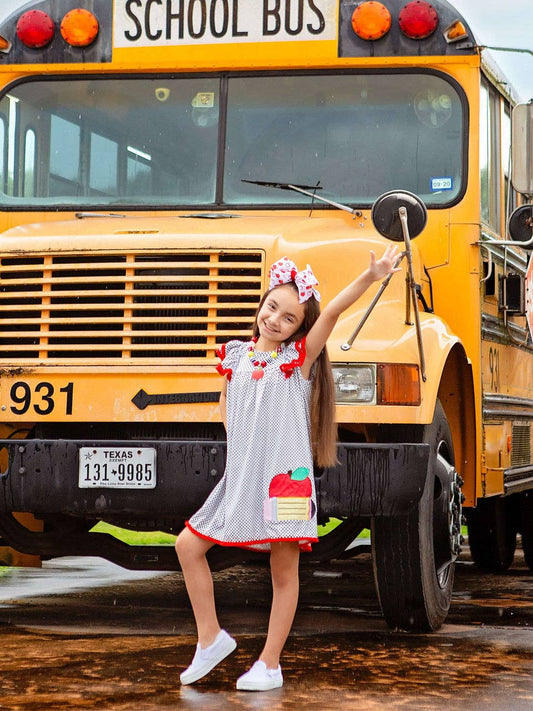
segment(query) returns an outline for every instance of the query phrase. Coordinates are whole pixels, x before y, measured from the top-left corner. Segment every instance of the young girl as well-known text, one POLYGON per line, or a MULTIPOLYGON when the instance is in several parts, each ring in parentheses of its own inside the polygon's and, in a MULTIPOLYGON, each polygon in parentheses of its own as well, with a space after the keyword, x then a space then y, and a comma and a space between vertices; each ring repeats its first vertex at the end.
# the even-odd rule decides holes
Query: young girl
POLYGON ((219 624, 215 607, 212 576, 205 555, 214 544, 269 551, 273 593, 266 643, 257 661, 237 682, 237 690, 263 691, 283 686, 279 658, 291 628, 296 609, 299 589, 298 571, 300 550, 309 551, 312 543, 317 541, 316 500, 313 473, 313 460, 320 466, 334 466, 336 459, 336 428, 334 414, 334 386, 325 344, 339 316, 361 296, 372 283, 396 271, 397 246, 390 245, 379 261, 370 251, 370 264, 367 270, 341 292, 320 312, 316 278, 309 267, 301 273, 286 256, 271 267, 269 288, 258 306, 251 342, 229 341, 219 352, 221 361, 217 369, 224 379, 220 400, 221 415, 227 432, 227 458, 225 474, 197 513, 192 516, 177 539, 176 547, 197 626, 198 643, 192 663, 180 676, 181 684, 190 684, 203 677, 236 648, 236 642, 219 624))

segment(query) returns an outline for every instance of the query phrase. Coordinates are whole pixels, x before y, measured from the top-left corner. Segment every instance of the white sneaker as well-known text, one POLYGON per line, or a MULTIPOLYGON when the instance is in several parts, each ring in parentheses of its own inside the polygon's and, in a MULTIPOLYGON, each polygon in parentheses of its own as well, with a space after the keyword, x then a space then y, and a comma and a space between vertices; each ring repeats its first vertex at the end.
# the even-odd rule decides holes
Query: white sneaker
POLYGON ((207 674, 225 658, 236 649, 237 643, 225 630, 221 630, 215 640, 211 645, 203 650, 198 642, 194 657, 189 667, 181 673, 180 680, 182 685, 194 683, 207 674))
POLYGON ((257 660, 249 671, 237 679, 236 687, 238 690, 255 691, 265 691, 281 687, 283 684, 283 678, 280 665, 277 669, 268 669, 263 661, 257 660))

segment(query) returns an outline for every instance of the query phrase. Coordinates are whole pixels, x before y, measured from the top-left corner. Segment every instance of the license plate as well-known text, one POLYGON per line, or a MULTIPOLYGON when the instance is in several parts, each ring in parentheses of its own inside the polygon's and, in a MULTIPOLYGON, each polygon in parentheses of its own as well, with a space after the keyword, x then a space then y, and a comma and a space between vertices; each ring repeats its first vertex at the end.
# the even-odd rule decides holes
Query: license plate
POLYGON ((81 447, 79 451, 79 488, 86 488, 152 489, 156 487, 156 449, 146 447, 124 447, 120 448, 102 447, 81 447))

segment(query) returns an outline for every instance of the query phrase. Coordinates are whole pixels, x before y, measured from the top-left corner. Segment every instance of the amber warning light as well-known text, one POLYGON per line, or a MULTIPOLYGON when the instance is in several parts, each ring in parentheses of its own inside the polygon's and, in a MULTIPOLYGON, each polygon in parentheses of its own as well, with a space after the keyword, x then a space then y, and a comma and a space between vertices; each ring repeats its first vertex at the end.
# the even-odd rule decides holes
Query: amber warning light
POLYGON ((391 15, 388 9, 381 3, 373 0, 369 0, 357 6, 352 15, 352 26, 356 35, 365 40, 377 40, 384 36, 389 30, 391 26, 391 15))
POLYGON ((97 18, 88 10, 77 8, 67 13, 64 17, 61 23, 61 33, 66 42, 72 46, 77 47, 84 47, 90 45, 95 39, 98 33, 99 27, 97 18))

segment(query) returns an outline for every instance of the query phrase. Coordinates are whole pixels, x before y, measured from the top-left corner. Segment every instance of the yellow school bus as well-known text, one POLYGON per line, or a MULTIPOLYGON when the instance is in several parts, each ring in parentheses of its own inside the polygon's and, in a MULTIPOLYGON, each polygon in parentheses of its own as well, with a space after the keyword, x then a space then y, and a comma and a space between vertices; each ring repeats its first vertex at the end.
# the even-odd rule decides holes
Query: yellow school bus
MULTIPOLYGON (((249 338, 253 315, 267 283, 268 266, 285 255, 316 272, 324 303, 367 266, 370 248, 380 254, 390 239, 403 240, 401 272, 369 293, 341 317, 328 344, 337 392, 338 466, 315 471, 320 524, 334 517, 342 522, 323 537, 311 556, 328 559, 341 555, 364 527, 371 528, 376 585, 387 624, 411 630, 435 630, 448 615, 463 517, 467 516, 472 559, 484 570, 503 570, 510 565, 519 533, 528 564, 533 566, 531 421, 533 417, 528 251, 531 233, 530 109, 518 100, 476 43, 475 35, 453 5, 445 1, 369 0, 6 0, 0 10, 0 530, 2 563, 21 565, 60 555, 99 555, 131 568, 177 569, 172 546, 130 546, 92 529, 101 520, 127 529, 177 532, 224 473, 225 435, 218 408, 217 348, 231 338, 249 338), (509 176, 512 116, 517 171, 509 176)), ((223 549, 213 565, 228 566, 238 558, 223 549)))

